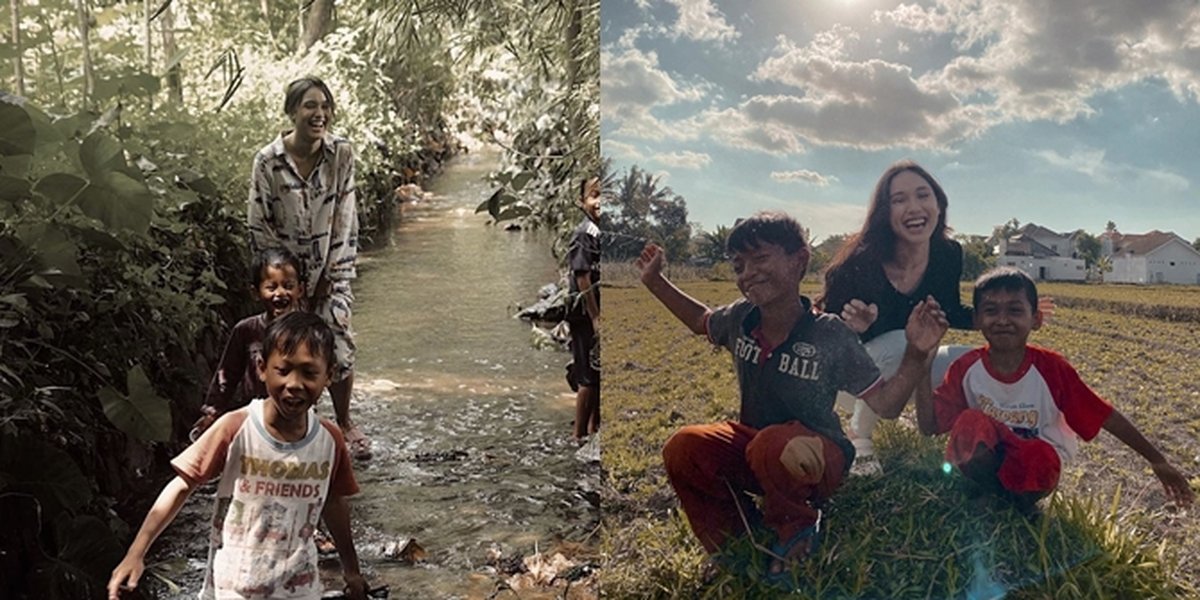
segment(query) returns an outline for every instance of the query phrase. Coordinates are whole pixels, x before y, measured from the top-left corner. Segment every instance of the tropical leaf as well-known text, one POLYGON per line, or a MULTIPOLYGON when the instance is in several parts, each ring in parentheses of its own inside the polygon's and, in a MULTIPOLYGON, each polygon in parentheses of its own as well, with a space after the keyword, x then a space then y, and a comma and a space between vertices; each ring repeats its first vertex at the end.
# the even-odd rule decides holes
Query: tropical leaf
POLYGON ((144 234, 148 231, 153 212, 153 197, 144 183, 135 180, 122 172, 110 172, 104 176, 101 184, 91 183, 80 193, 79 207, 85 214, 99 220, 111 229, 124 230, 144 234))
POLYGON ((84 140, 79 151, 79 157, 84 168, 90 177, 95 180, 112 171, 126 165, 121 144, 115 137, 103 130, 97 130, 88 135, 84 140))
POLYGON ((0 175, 0 200, 12 202, 28 198, 31 192, 31 186, 27 179, 4 175, 0 175))
POLYGON ((101 389, 98 394, 106 416, 118 429, 141 440, 165 442, 169 440, 171 431, 171 413, 169 403, 157 395, 141 366, 134 366, 127 372, 127 381, 128 395, 124 395, 110 386, 101 389))
POLYGON ((39 180, 33 188, 35 192, 57 205, 61 205, 76 200, 78 194, 89 184, 85 179, 66 173, 56 172, 48 175, 39 180))
POLYGON ((53 517, 65 510, 75 511, 92 500, 91 485, 72 458, 62 450, 32 437, 0 435, 0 490, 27 493, 37 498, 47 517, 53 517))
POLYGON ((37 134, 31 117, 23 107, 9 102, 0 101, 0 155, 12 155, 31 154, 36 146, 37 134))
POLYGON ((17 229, 17 236, 25 245, 36 253, 44 269, 43 274, 51 273, 55 274, 76 275, 82 274, 77 262, 78 247, 57 224, 42 222, 23 227, 17 229))

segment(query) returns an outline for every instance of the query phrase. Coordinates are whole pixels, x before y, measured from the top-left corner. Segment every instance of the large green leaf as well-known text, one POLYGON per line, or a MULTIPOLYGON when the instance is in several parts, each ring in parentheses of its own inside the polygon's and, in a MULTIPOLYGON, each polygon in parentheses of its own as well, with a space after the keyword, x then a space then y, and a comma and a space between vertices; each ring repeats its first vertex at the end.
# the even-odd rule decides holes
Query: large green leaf
POLYGON ((35 148, 37 139, 36 130, 30 116, 23 107, 8 102, 0 101, 0 155, 8 155, 31 154, 35 148))
POLYGON ((157 395, 141 367, 136 365, 127 372, 127 381, 128 395, 124 395, 108 385, 98 393, 106 416, 118 429, 138 439, 164 442, 169 440, 171 431, 171 413, 169 403, 157 395))
POLYGON ((0 175, 0 201, 15 202, 28 198, 31 192, 30 182, 24 178, 0 175))
POLYGON ((121 172, 110 172, 104 176, 100 183, 92 182, 80 193, 79 207, 85 214, 99 220, 111 229, 126 230, 142 234, 147 233, 153 214, 153 197, 145 184, 121 172))
POLYGON ((39 180, 34 187, 34 191, 57 205, 78 200, 77 195, 89 184, 85 179, 66 173, 56 172, 48 175, 39 180))
POLYGON ((43 274, 49 273, 71 275, 80 275, 81 271, 77 263, 78 247, 57 224, 42 222, 17 229, 17 237, 29 248, 37 254, 43 268, 43 274))
POLYGON ((85 515, 71 516, 63 515, 53 523, 58 551, 58 558, 80 569, 96 581, 101 582, 106 580, 114 565, 119 563, 124 553, 124 548, 107 524, 96 516, 85 515))
POLYGON ((27 493, 37 498, 47 517, 53 517, 65 510, 74 511, 92 500, 91 485, 72 458, 62 450, 29 436, 6 436, 0 436, 0 490, 27 493))
POLYGON ((98 130, 93 132, 85 138, 80 148, 79 154, 81 162, 88 175, 94 180, 110 172, 126 166, 122 147, 119 141, 105 130, 98 130))

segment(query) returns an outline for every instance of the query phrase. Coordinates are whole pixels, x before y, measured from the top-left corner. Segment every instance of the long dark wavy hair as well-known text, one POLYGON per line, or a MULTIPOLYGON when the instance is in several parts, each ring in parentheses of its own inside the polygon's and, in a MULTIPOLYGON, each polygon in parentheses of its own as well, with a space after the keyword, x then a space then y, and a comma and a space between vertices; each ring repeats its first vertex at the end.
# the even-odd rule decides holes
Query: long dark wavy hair
POLYGON ((893 180, 900 173, 910 171, 922 177, 933 190, 939 210, 938 220, 931 237, 933 243, 950 239, 951 229, 946 225, 948 204, 948 197, 938 181, 926 170, 914 161, 905 159, 892 164, 880 177, 874 189, 867 217, 860 231, 847 239, 829 264, 825 272, 826 286, 830 280, 830 274, 835 272, 854 256, 863 255, 882 264, 892 257, 895 248, 896 236, 890 224, 890 187, 893 180))

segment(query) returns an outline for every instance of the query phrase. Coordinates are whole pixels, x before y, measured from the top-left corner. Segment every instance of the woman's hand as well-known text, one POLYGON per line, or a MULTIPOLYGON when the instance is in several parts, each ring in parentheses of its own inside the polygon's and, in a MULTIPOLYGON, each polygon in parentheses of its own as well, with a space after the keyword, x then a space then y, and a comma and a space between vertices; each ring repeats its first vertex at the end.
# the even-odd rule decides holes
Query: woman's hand
POLYGON ((932 296, 928 296, 925 300, 918 304, 910 314, 906 327, 906 339, 910 347, 926 355, 936 350, 941 339, 948 329, 949 324, 945 314, 932 296))
POLYGON ((867 304, 860 300, 856 299, 852 299, 844 305, 841 317, 848 327, 856 333, 860 334, 866 331, 870 326, 878 318, 878 307, 874 304, 867 304))
POLYGON ((114 570, 107 587, 109 600, 119 600, 122 591, 134 591, 144 570, 144 561, 140 557, 127 555, 114 570))

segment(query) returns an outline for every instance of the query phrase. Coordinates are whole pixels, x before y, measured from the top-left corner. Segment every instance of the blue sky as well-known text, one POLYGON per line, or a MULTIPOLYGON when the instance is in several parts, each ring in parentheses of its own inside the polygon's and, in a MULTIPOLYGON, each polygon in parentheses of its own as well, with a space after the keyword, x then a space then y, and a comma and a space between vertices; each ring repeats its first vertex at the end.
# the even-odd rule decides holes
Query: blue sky
POLYGON ((958 232, 984 234, 1012 218, 1062 231, 1082 228, 1096 234, 1112 219, 1125 234, 1168 229, 1191 241, 1200 236, 1200 4, 1192 0, 1160 1, 1149 7, 1125 0, 1026 0, 1020 1, 958 0, 912 3, 877 0, 604 0, 601 5, 601 149, 620 172, 634 164, 662 176, 663 183, 687 199, 690 219, 709 230, 760 209, 782 209, 798 217, 817 239, 859 229, 876 179, 892 161, 909 157, 929 168, 950 195, 949 222, 958 232))

